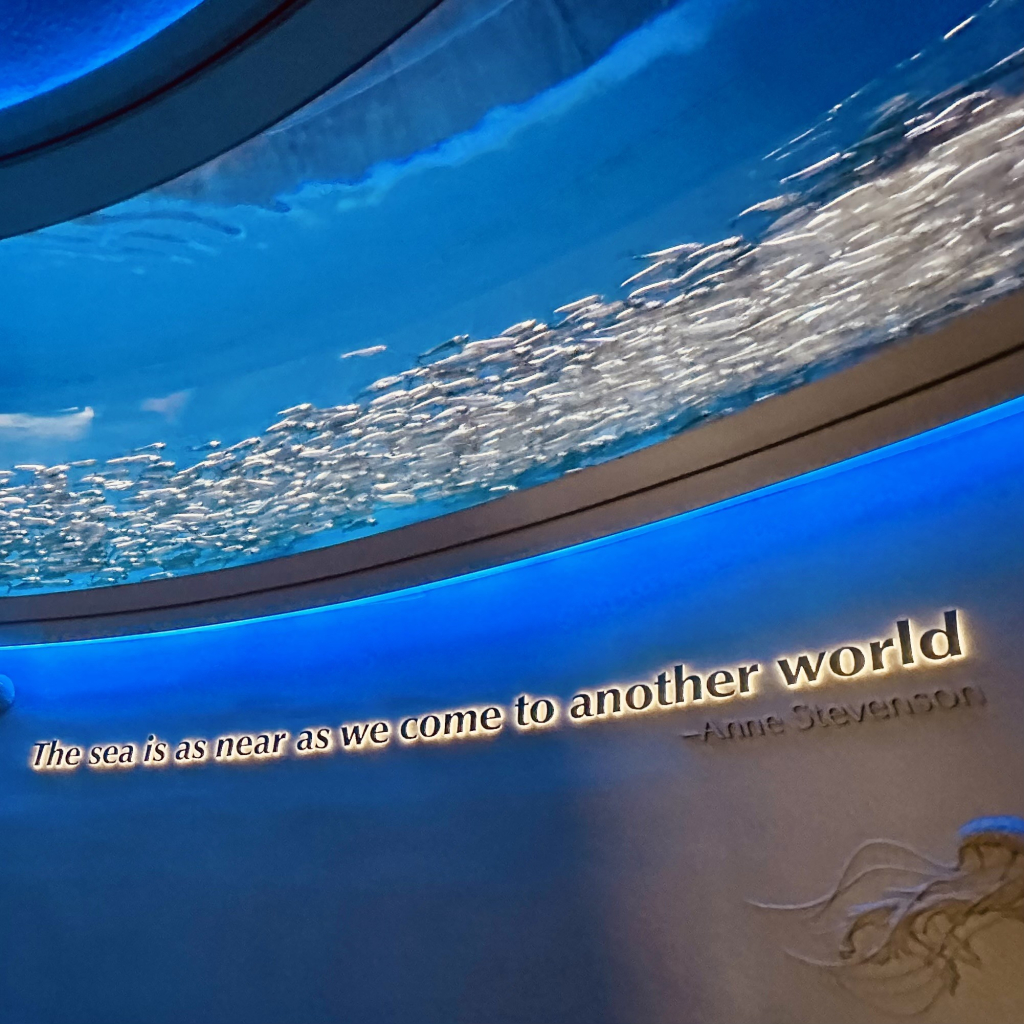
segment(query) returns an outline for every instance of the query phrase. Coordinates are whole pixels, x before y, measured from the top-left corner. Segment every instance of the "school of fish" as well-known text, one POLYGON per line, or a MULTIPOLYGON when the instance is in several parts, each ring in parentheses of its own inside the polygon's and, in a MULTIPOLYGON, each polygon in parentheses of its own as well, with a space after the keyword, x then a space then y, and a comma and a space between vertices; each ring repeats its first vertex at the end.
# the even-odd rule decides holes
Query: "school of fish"
MULTIPOLYGON (((211 441, 193 464, 177 465, 157 443, 105 461, 87 460, 51 466, 25 464, 0 472, 0 579, 11 592, 106 584, 206 570, 284 553, 311 535, 371 529, 384 510, 461 507, 609 458, 787 388, 885 344, 1017 289, 1024 278, 1024 97, 1001 88, 997 73, 982 87, 956 90, 922 103, 894 99, 864 140, 785 177, 780 195, 739 215, 736 235, 707 243, 687 242, 644 256, 618 298, 590 294, 555 310, 550 322, 521 321, 492 338, 457 337, 428 352, 402 372, 378 379, 359 402, 324 409, 307 403, 284 410, 262 433, 226 447, 211 441)), ((1004 70, 1019 72, 1024 50, 1007 57, 1004 70)))

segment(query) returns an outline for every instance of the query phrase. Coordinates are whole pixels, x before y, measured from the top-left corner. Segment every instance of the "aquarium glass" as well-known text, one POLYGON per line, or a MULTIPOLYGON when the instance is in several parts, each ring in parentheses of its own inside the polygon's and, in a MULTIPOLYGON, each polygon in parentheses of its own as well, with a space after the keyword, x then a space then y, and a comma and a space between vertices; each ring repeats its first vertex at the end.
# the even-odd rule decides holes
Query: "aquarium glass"
POLYGON ((81 588, 212 570, 349 540, 470 507, 628 453, 806 382, 1020 287, 1024 255, 1024 2, 753 0, 620 3, 615 0, 447 0, 389 48, 314 103, 218 159, 154 190, 92 215, 0 243, 0 333, 6 365, 0 380, 0 582, 12 593, 81 588))

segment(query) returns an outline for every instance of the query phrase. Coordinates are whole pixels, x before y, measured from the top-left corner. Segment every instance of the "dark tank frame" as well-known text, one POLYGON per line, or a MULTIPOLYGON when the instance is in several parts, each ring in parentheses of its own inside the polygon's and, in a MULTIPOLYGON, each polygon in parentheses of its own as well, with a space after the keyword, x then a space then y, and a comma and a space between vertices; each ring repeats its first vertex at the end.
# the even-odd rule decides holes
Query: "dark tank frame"
POLYGON ((433 582, 584 542, 693 510, 874 450, 1024 394, 1024 294, 1016 293, 929 331, 893 344, 847 368, 625 456, 486 503, 390 531, 315 550, 234 567, 168 579, 67 592, 9 597, 0 600, 0 644, 28 644, 141 633, 237 620, 338 603, 433 582))
POLYGON ((0 239, 34 231, 100 210, 164 183, 216 157, 272 126, 362 66, 437 5, 440 0, 388 0, 372 4, 351 0, 207 0, 150 39, 107 64, 60 87, 0 111, 0 239))

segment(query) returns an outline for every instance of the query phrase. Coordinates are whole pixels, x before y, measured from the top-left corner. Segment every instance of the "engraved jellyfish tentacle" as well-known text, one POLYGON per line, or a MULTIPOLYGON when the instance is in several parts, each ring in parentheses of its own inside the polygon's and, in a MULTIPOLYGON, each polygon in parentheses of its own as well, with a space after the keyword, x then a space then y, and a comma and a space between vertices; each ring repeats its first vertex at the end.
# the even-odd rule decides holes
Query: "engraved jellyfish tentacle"
POLYGON ((960 844, 955 865, 941 864, 898 844, 877 840, 861 845, 848 860, 835 887, 820 899, 801 904, 780 905, 754 904, 768 909, 805 912, 810 924, 831 908, 845 914, 836 942, 836 958, 809 957, 788 949, 788 955, 833 973, 844 988, 877 1005, 902 1001, 901 1013, 922 1013, 944 996, 957 993, 963 966, 983 967, 982 958, 973 943, 979 934, 1005 921, 1024 922, 1024 819, 1008 816, 975 819, 959 830, 960 844), (919 879, 918 884, 885 887, 875 899, 844 906, 841 900, 857 887, 882 882, 882 877, 894 872, 919 879), (859 866, 858 860, 869 848, 903 851, 928 868, 891 865, 859 866))
POLYGON ((846 969, 846 964, 841 971, 837 967, 836 972, 840 978, 847 977, 855 979, 857 984, 866 988, 871 986, 886 987, 890 992, 896 990, 899 983, 904 983, 898 990, 905 995, 934 982, 938 973, 935 969, 935 963, 917 960, 916 958, 901 957, 895 962, 898 968, 891 973, 883 975, 866 972, 854 973, 846 969))
POLYGON ((838 984, 858 997, 886 1010, 894 996, 906 999, 917 997, 924 1000, 916 1003, 913 1012, 918 1014, 932 1007, 948 989, 950 983, 944 969, 936 969, 935 964, 909 964, 903 972, 882 978, 876 978, 863 974, 845 976, 834 971, 838 984), (875 990, 871 992, 871 986, 875 986, 875 990))
POLYGON ((916 1014, 928 1011, 945 993, 954 993, 959 982, 959 970, 955 962, 940 957, 917 955, 912 947, 905 950, 895 951, 881 964, 877 961, 852 965, 845 963, 830 968, 841 986, 863 1000, 882 1009, 892 1010, 892 1003, 898 999, 905 1003, 913 999, 913 1005, 902 1012, 916 1014), (896 970, 885 974, 872 974, 871 969, 896 964, 896 970))
POLYGON ((779 904, 749 900, 748 903, 762 909, 791 911, 825 909, 866 875, 876 872, 888 870, 924 876, 926 871, 899 865, 879 864, 854 872, 855 864, 866 852, 877 848, 888 852, 897 851, 914 857, 932 870, 953 871, 955 866, 941 863, 929 858, 905 844, 883 839, 872 839, 864 842, 849 856, 841 871, 835 887, 828 893, 813 900, 801 903, 779 904))
POLYGON ((762 909, 780 911, 814 911, 807 917, 811 919, 820 916, 837 902, 838 898, 845 894, 856 885, 865 879, 877 874, 899 872, 897 873, 923 875, 920 870, 889 864, 881 864, 864 869, 837 886, 830 892, 813 900, 802 903, 790 904, 777 904, 750 900, 746 901, 751 905, 762 909))
MULTIPOLYGON (((906 921, 909 926, 908 936, 917 939, 926 950, 933 948, 925 930, 934 915, 941 915, 948 923, 941 943, 933 952, 940 956, 946 954, 951 943, 958 942, 958 929, 971 919, 986 913, 997 905, 1001 908, 1006 902, 999 886, 985 891, 976 899, 967 899, 965 880, 961 871, 931 880, 916 890, 891 892, 887 905, 895 904, 892 909, 899 912, 897 919, 883 938, 882 947, 899 937, 901 921, 906 921)), ((865 910, 873 908, 863 909, 851 924, 846 937, 851 937, 860 924, 866 923, 865 910)), ((977 850, 961 848, 960 867, 966 865, 977 850)), ((863 954, 859 959, 865 961, 879 954, 877 948, 874 953, 863 954)), ((997 853, 1007 854, 1006 848, 1000 846, 997 853)), ((1002 871, 996 881, 1002 881, 1002 871)), ((1009 863, 1014 863, 1012 853, 1009 863)), ((979 861, 984 864, 983 856, 979 861)))
POLYGON ((863 1001, 883 1010, 893 1011, 894 997, 908 999, 920 993, 920 997, 910 1009, 896 1011, 911 1015, 925 1013, 939 1002, 942 996, 955 989, 957 983, 948 979, 944 971, 937 971, 931 966, 922 984, 916 988, 880 990, 873 993, 863 992, 864 979, 838 979, 840 986, 863 1001))
POLYGON ((929 891, 948 880, 942 879, 923 887, 910 899, 886 901, 861 910, 851 923, 844 937, 840 956, 849 951, 849 957, 846 961, 850 966, 870 963, 883 956, 891 956, 898 952, 907 952, 933 959, 944 955, 951 935, 975 910, 975 905, 936 897, 929 891), (868 912, 884 908, 889 927, 874 944, 873 948, 856 955, 855 935, 873 924, 868 912), (944 919, 948 926, 941 942, 936 946, 930 938, 927 930, 935 916, 944 919), (928 898, 932 905, 921 905, 928 898))
POLYGON ((982 961, 971 945, 971 941, 980 933, 1000 923, 1000 918, 992 913, 981 917, 976 917, 965 922, 962 927, 963 933, 955 937, 957 951, 966 963, 976 967, 982 967, 982 961))

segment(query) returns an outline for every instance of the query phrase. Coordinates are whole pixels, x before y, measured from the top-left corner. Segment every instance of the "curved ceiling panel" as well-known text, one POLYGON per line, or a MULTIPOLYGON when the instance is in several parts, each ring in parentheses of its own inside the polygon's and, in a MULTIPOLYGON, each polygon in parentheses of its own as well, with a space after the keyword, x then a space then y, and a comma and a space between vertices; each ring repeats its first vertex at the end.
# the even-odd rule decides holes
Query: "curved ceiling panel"
POLYGON ((296 115, 192 173, 92 216, 0 243, 0 269, 7 295, 0 320, 10 370, 0 384, 0 576, 17 592, 93 586, 207 570, 335 543, 464 508, 616 457, 839 368, 887 343, 1020 287, 1024 259, 1024 101, 1021 78, 1024 2, 938 3, 834 5, 693 0, 675 6, 521 0, 448 0, 375 59, 296 115))

